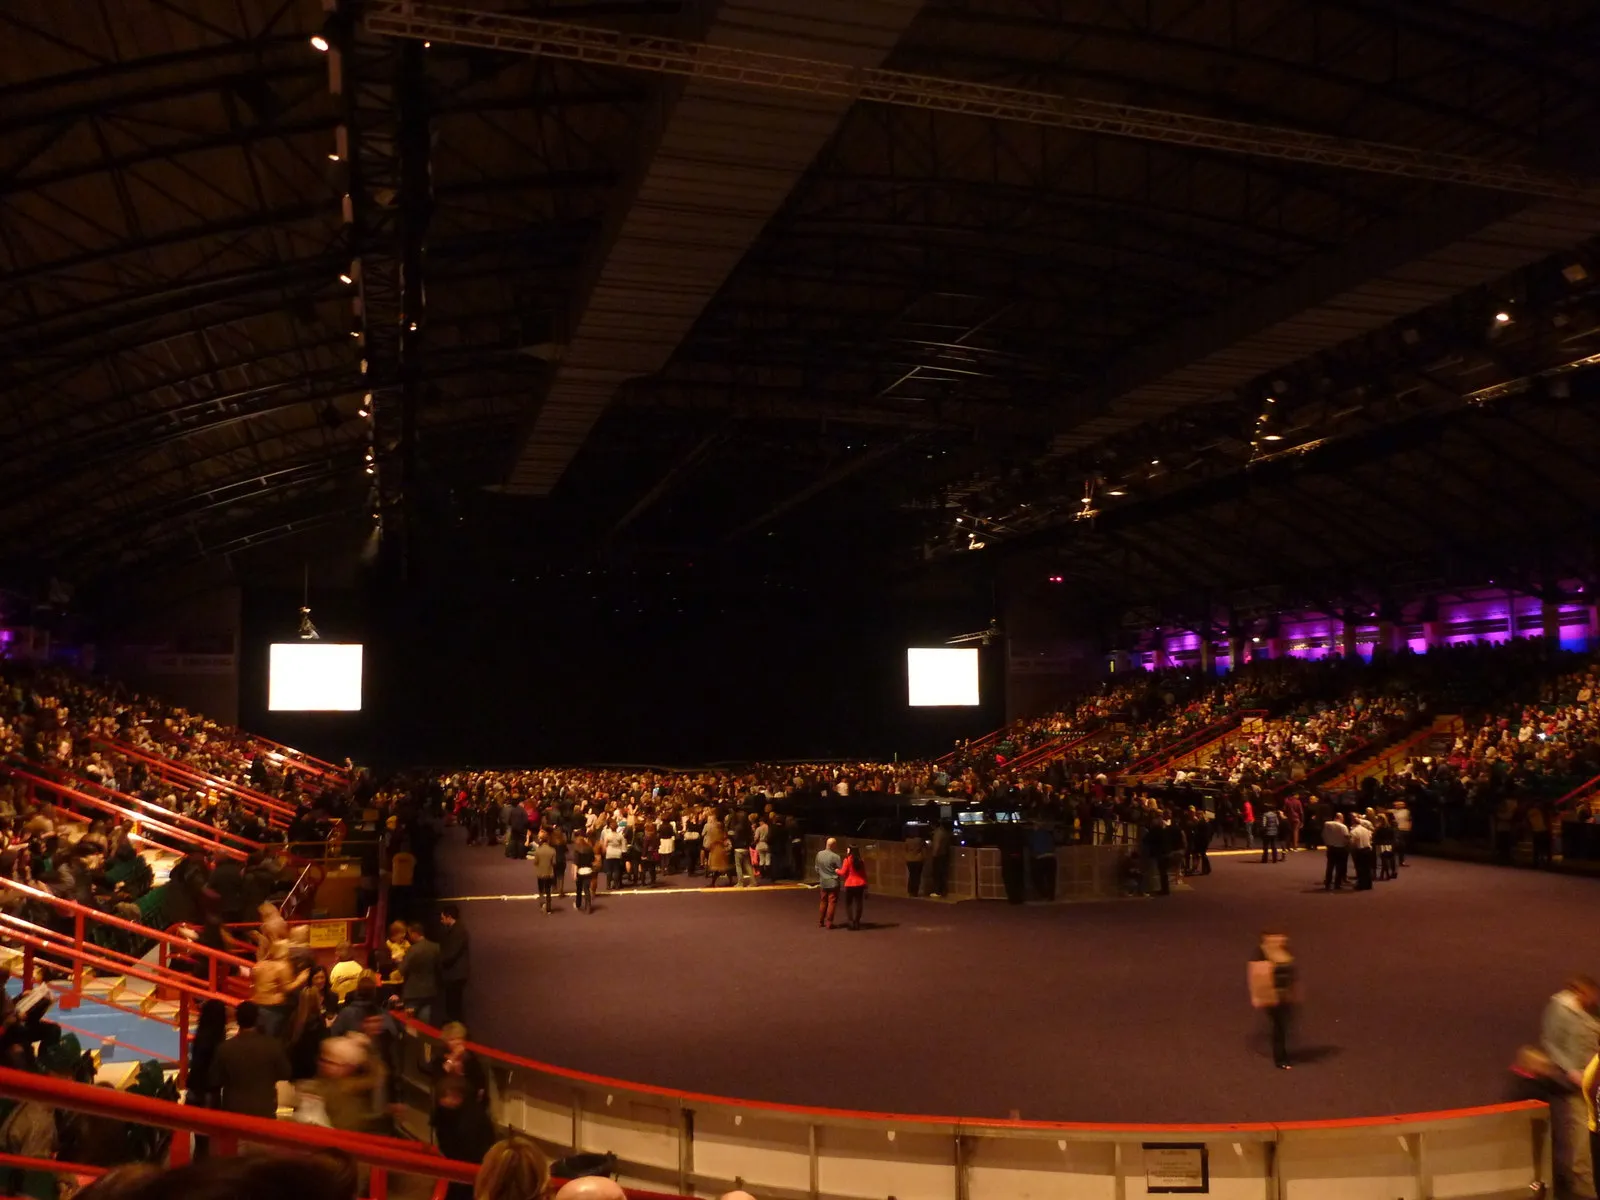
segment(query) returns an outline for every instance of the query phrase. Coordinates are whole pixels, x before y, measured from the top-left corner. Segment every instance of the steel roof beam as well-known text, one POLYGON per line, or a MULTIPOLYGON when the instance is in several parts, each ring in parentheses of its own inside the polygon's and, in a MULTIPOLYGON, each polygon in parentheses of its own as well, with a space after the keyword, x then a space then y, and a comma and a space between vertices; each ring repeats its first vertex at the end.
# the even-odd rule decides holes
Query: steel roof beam
MULTIPOLYGON (((262 142, 331 133, 338 123, 333 117, 317 116, 284 123, 248 125, 224 132, 210 133, 180 142, 158 145, 31 175, 20 174, 15 164, 0 174, 0 197, 44 189, 110 172, 121 172, 148 165, 234 147, 243 148, 262 142)), ((54 141, 63 131, 58 128, 50 130, 49 139, 54 141)))
POLYGON ((1589 185, 1580 177, 1479 160, 1466 156, 1195 115, 952 79, 938 79, 877 67, 862 67, 662 37, 649 37, 506 14, 444 7, 417 0, 370 0, 365 10, 365 26, 374 32, 663 73, 715 84, 729 84, 851 101, 867 101, 1073 129, 1099 134, 1172 143, 1197 148, 1559 198, 1573 198, 1589 185))
MULTIPOLYGON (((330 198, 323 201, 298 203, 266 211, 249 212, 192 226, 180 226, 155 234, 142 236, 64 258, 34 263, 0 275, 0 287, 11 290, 30 281, 164 248, 180 247, 196 241, 258 231, 266 233, 280 230, 286 226, 338 215, 338 200, 330 198)), ((0 338, 7 330, 0 326, 0 338)))
MULTIPOLYGON (((198 94, 227 91, 238 84, 242 73, 233 71, 173 82, 169 79, 136 90, 86 99, 81 88, 69 89, 73 102, 27 114, 0 118, 0 135, 15 133, 42 123, 55 124, 64 120, 77 120, 108 115, 122 109, 191 98, 198 94)), ((274 80, 319 80, 327 68, 313 56, 298 53, 282 65, 271 69, 259 68, 260 73, 274 80)), ((4 96, 0 94, 0 111, 16 113, 16 106, 7 106, 4 96)), ((292 42, 302 51, 305 46, 304 38, 296 37, 292 42)), ((228 48, 231 53, 240 53, 236 48, 228 48)))
POLYGON ((271 290, 296 290, 302 285, 338 286, 334 274, 346 264, 341 255, 326 253, 312 258, 234 271, 204 279, 168 284, 64 312, 13 324, 0 330, 0 354, 13 358, 37 359, 49 351, 82 340, 110 335, 130 326, 202 310, 210 306, 243 299, 271 290))
MULTIPOLYGON (((1306 76, 1347 90, 1361 103, 1371 94, 1426 115, 1446 117, 1513 142, 1529 142, 1527 131, 1415 92, 1399 82, 1376 79, 1370 74, 1345 74, 1307 58, 1288 59, 1252 49, 1247 45, 1203 41, 1158 29, 1152 24, 1096 23, 1073 19, 1069 14, 1081 10, 1075 5, 1056 4, 1054 11, 1037 16, 955 8, 932 9, 930 16, 969 26, 1015 30, 1031 34, 1066 33, 1087 41, 1109 41, 1143 49, 1155 46, 1197 59, 1239 64, 1280 75, 1284 84, 1293 88, 1306 76)), ((1068 79, 1082 76, 1085 51, 1080 50, 1072 61, 1054 63, 1042 60, 1024 60, 1034 72, 1054 68, 1068 79)), ((1385 38, 1397 5, 1389 2, 1371 25, 1372 41, 1385 38)), ((1288 16, 1299 16, 1312 26, 1315 22, 1316 5, 1287 6, 1288 16)), ((1126 83, 1163 91, 1167 85, 1159 78, 1128 77, 1126 83)), ((1568 73, 1556 76, 1568 87, 1585 88, 1590 84, 1568 73)), ((1524 87, 1550 81, 1545 71, 1523 76, 1524 87)), ((939 54, 943 47, 915 42, 909 49, 939 54)), ((1210 105, 1216 95, 1190 91, 1182 94, 1210 105)), ((1351 11, 1361 11, 1362 5, 1344 5, 1351 11)), ((1293 119, 1286 114, 1276 113, 1276 120, 1293 119)))

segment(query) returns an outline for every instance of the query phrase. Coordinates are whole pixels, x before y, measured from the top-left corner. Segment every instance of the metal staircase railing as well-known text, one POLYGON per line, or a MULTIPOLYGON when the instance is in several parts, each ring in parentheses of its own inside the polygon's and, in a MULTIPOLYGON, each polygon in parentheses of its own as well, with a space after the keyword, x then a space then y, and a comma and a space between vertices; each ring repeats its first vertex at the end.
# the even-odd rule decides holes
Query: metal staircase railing
POLYGON ((261 792, 196 768, 182 761, 164 757, 112 739, 94 738, 98 744, 115 753, 142 762, 159 778, 188 787, 222 793, 263 812, 270 826, 286 826, 293 815, 291 807, 261 792))

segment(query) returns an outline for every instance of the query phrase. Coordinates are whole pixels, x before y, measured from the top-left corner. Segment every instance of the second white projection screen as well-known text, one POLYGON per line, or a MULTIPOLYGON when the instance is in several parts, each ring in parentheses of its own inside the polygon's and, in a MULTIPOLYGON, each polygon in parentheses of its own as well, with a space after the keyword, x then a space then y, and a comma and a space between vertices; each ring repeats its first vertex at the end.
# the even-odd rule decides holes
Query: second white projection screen
POLYGON ((907 655, 909 705, 913 707, 971 707, 980 705, 979 672, 979 653, 977 649, 955 648, 908 648, 907 655))

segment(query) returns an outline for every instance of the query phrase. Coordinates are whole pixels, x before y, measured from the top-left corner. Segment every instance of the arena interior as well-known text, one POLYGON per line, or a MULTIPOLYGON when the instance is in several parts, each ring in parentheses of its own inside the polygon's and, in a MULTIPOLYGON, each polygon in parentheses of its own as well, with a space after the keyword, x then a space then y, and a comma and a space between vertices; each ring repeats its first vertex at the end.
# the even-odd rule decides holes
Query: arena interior
POLYGON ((1116 1200, 1173 1193, 1311 1200, 1594 1196, 1600 1133, 1600 972, 1588 926, 1600 851, 1600 7, 1571 0, 539 0, 18 0, 0 7, 0 962, 0 1196, 121 1200, 237 1195, 505 1200, 1116 1200))

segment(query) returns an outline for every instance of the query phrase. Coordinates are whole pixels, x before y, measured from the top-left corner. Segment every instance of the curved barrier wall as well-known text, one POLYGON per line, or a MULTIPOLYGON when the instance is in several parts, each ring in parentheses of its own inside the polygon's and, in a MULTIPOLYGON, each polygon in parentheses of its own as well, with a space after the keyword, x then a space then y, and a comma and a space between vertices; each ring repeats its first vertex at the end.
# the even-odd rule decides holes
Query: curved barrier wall
MULTIPOLYGON (((1106 1125, 890 1114, 786 1105, 683 1092, 577 1072, 475 1046, 495 1075, 500 1123, 539 1140, 556 1153, 615 1153, 623 1185, 713 1196, 740 1186, 767 1200, 1118 1200, 1177 1193, 1243 1200, 1428 1200, 1435 1197, 1524 1197, 1547 1193, 1551 1176, 1548 1108, 1532 1101, 1442 1112, 1334 1121, 1223 1125, 1106 1125)), ((413 1070, 411 1083, 427 1086, 413 1070)))

